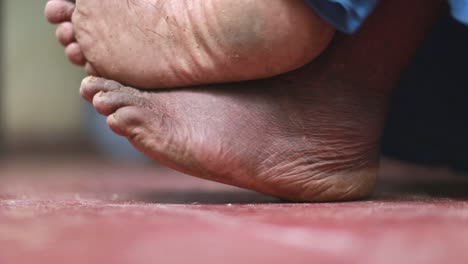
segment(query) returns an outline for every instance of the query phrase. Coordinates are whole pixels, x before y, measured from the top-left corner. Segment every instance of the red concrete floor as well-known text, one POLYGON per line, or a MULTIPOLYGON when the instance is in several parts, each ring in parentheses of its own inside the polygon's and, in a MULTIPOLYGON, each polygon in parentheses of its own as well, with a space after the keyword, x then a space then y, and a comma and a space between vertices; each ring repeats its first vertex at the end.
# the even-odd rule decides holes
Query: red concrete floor
POLYGON ((435 179, 416 177, 410 181, 404 177, 388 182, 371 200, 342 203, 294 204, 282 203, 269 197, 205 181, 195 179, 164 169, 136 166, 85 163, 52 165, 48 168, 37 165, 11 162, 0 164, 0 264, 45 263, 51 264, 66 263, 234 263, 422 263, 426 264, 445 263, 468 263, 468 178, 435 179))

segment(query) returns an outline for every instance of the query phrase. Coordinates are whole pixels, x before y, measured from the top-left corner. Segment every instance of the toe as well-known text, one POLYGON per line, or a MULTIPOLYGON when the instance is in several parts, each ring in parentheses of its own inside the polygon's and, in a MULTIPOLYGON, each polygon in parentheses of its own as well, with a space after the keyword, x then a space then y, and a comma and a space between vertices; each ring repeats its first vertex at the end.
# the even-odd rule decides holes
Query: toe
POLYGON ((45 10, 45 15, 49 22, 56 24, 68 21, 71 21, 71 18, 75 8, 74 4, 70 2, 62 0, 50 0, 47 4, 45 10))
POLYGON ((105 92, 101 91, 96 94, 93 99, 93 105, 98 112, 103 115, 107 116, 112 114, 119 109, 124 107, 131 106, 145 107, 146 103, 146 99, 124 91, 117 91, 105 92))
POLYGON ((56 33, 57 40, 58 39, 62 45, 66 47, 67 46, 76 41, 75 39, 75 35, 73 26, 71 22, 63 22, 65 23, 61 23, 57 28, 56 33))
POLYGON ((143 107, 133 106, 128 106, 119 109, 107 118, 107 123, 111 130, 117 134, 126 137, 132 145, 140 151, 146 154, 151 158, 167 164, 175 164, 171 160, 179 159, 183 160, 184 155, 187 155, 187 148, 189 135, 181 136, 187 130, 167 114, 167 109, 161 108, 157 111, 143 107))
POLYGON ((141 132, 147 128, 151 119, 151 111, 139 107, 133 106, 128 107, 120 108, 114 114, 110 115, 107 119, 107 123, 110 128, 117 134, 126 137, 130 139, 135 139, 138 133, 141 132))
POLYGON ((88 77, 87 77, 82 81, 80 89, 81 96, 86 100, 91 103, 92 103, 94 97, 97 93, 102 92, 107 92, 119 90, 123 88, 123 85, 115 81, 105 79, 92 76, 88 77))
POLYGON ((85 66, 85 71, 88 75, 98 77, 100 77, 99 73, 97 71, 94 67, 93 65, 88 62, 87 62, 85 66))
POLYGON ((65 52, 67 57, 71 63, 72 63, 79 66, 84 66, 86 63, 86 59, 82 52, 80 47, 78 43, 74 42, 76 43, 72 43, 65 48, 65 52))

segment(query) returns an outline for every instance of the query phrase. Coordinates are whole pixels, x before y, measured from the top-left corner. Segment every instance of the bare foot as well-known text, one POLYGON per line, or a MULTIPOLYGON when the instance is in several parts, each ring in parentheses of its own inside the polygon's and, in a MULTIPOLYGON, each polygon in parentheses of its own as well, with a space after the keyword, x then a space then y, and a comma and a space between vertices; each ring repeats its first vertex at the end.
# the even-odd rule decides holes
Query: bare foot
POLYGON ((59 40, 67 46, 67 53, 74 64, 85 64, 85 57, 89 63, 88 67, 104 77, 142 88, 160 88, 248 80, 269 77, 298 68, 309 62, 321 53, 331 40, 334 32, 333 27, 320 18, 301 0, 193 0, 189 1, 171 0, 138 0, 126 1, 104 0, 78 0, 76 6, 63 0, 51 0, 46 7, 46 15, 52 23, 65 23, 60 25, 57 34, 59 40), (73 25, 68 21, 73 13, 73 25))
POLYGON ((301 0, 193 0, 189 1, 169 0, 135 0, 131 1, 99 0, 78 0, 73 12, 73 25, 65 20, 56 18, 60 16, 69 19, 73 4, 62 0, 52 0, 47 5, 46 14, 51 22, 66 22, 59 27, 57 36, 61 42, 68 46, 67 51, 73 63, 83 64, 85 57, 99 75, 135 86, 150 89, 247 80, 269 77, 298 68, 309 62, 321 53, 328 44, 334 33, 333 27, 320 18, 301 0))
POLYGON ((58 24, 56 32, 56 36, 59 41, 65 48, 65 52, 67 57, 70 61, 72 63, 79 66, 85 66, 85 69, 88 74, 96 76, 99 76, 95 69, 93 67, 86 59, 83 54, 80 46, 76 40, 74 27, 71 21, 73 14, 75 10, 75 4, 69 1, 65 0, 51 0, 47 2, 45 10, 45 14, 50 23, 58 24))
POLYGON ((128 138, 133 145, 148 156, 183 172, 199 177, 242 187, 296 201, 331 201, 361 198, 370 194, 375 183, 378 164, 378 145, 390 92, 397 81, 400 73, 430 28, 440 9, 439 1, 415 0, 410 3, 404 0, 385 1, 360 33, 352 37, 339 36, 331 49, 312 64, 292 73, 265 80, 190 89, 143 91, 124 86, 117 82, 93 77, 84 80, 81 87, 82 96, 94 105, 101 114, 108 116, 108 125, 117 133, 128 138))
POLYGON ((217 85, 212 87, 165 91, 142 91, 122 85, 116 82, 90 76, 82 82, 81 92, 85 99, 93 103, 98 112, 108 116, 108 125, 117 133, 128 138, 135 147, 150 157, 176 169, 195 176, 251 189, 284 198, 303 201, 315 201, 353 199, 368 195, 373 188, 377 171, 378 143, 380 127, 384 114, 385 96, 356 94, 354 89, 343 89, 336 87, 328 87, 312 92, 303 80, 279 79, 227 85, 217 85))

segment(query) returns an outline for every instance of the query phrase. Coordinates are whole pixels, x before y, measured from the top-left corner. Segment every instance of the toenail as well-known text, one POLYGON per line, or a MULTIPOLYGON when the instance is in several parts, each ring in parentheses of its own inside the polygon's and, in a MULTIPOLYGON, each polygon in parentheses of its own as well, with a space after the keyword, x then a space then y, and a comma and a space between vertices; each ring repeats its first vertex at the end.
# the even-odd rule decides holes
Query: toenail
POLYGON ((109 115, 107 119, 107 123, 110 125, 115 125, 117 123, 116 114, 114 113, 110 115, 109 115))
POLYGON ((94 96, 97 97, 103 97, 105 93, 106 92, 100 91, 94 96))

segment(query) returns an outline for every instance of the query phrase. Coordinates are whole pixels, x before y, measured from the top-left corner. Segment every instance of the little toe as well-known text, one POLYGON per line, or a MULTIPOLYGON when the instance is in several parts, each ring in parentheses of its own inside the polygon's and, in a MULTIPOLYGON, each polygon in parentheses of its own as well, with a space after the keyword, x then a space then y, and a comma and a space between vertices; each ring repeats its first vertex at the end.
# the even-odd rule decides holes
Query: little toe
POLYGON ((65 22, 60 24, 57 28, 56 32, 56 36, 60 43, 65 47, 71 44, 76 41, 75 36, 73 24, 70 22, 65 22))
POLYGON ((118 82, 97 77, 91 76, 84 78, 81 84, 80 91, 81 96, 86 100, 91 103, 93 102, 93 99, 95 95, 99 92, 107 92, 119 90, 123 88, 124 86, 118 82))
POLYGON ((79 66, 84 66, 86 63, 86 59, 82 52, 80 47, 78 43, 74 42, 76 43, 72 43, 65 48, 65 52, 67 57, 71 63, 72 63, 79 66))
POLYGON ((51 0, 46 4, 45 11, 45 15, 49 22, 54 24, 63 23, 61 22, 71 21, 72 16, 75 8, 74 4, 70 2, 62 0, 51 0))
POLYGON ((97 77, 101 77, 100 76, 99 74, 91 63, 87 62, 85 66, 85 71, 88 75, 97 77))
POLYGON ((117 109, 122 108, 128 106, 135 106, 144 107, 146 104, 146 99, 140 97, 133 94, 119 91, 115 91, 105 92, 101 91, 96 94, 93 99, 93 105, 97 111, 101 114, 106 116, 110 115, 116 111, 117 109))

